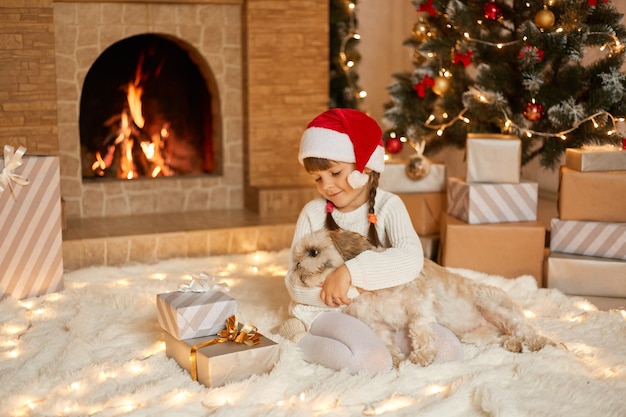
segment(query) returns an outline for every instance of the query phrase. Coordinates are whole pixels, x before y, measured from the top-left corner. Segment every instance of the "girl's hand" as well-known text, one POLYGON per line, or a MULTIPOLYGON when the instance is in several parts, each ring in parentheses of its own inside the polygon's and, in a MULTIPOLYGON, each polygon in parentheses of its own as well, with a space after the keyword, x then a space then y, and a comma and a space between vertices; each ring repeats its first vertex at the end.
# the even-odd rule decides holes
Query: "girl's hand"
POLYGON ((338 307, 345 304, 345 305, 350 304, 351 300, 347 296, 349 288, 351 284, 351 276, 348 269, 344 264, 328 275, 321 289, 320 296, 323 302, 330 307, 338 307))

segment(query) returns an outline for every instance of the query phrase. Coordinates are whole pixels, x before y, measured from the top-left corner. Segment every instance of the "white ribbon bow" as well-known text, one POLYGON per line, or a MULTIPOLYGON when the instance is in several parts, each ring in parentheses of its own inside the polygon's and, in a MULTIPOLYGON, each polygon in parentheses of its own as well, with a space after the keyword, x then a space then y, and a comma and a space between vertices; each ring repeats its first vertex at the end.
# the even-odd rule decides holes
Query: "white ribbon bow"
POLYGON ((203 271, 199 276, 193 275, 192 280, 189 284, 179 284, 178 291, 183 292, 200 292, 217 291, 228 292, 231 288, 225 283, 218 283, 216 277, 210 275, 203 271))
POLYGON ((29 179, 14 173, 13 171, 22 165, 22 158, 26 151, 26 148, 21 145, 15 153, 13 147, 9 145, 4 145, 4 167, 0 175, 0 194, 8 186, 12 193, 13 191, 13 184, 16 184, 24 186, 29 184, 29 179))

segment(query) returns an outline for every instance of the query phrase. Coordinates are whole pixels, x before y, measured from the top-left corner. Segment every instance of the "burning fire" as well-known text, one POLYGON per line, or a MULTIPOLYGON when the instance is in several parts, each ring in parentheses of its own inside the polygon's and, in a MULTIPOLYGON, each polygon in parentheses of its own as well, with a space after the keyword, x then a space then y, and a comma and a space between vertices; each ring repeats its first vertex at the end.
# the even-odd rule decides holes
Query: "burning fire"
MULTIPOLYGON (((136 70, 134 80, 126 86, 126 97, 127 105, 119 116, 111 118, 107 121, 107 125, 114 126, 114 140, 106 146, 106 154, 102 155, 98 150, 95 154, 95 160, 90 168, 99 176, 104 176, 106 170, 112 168, 117 159, 116 176, 120 178, 133 179, 143 175, 154 177, 161 176, 174 176, 173 170, 167 165, 163 155, 167 139, 170 135, 170 122, 164 122, 157 133, 150 134, 144 129, 145 123, 142 100, 143 90, 142 83, 146 77, 142 72, 143 57, 140 57, 136 70)), ((157 75, 161 67, 156 70, 157 75)))

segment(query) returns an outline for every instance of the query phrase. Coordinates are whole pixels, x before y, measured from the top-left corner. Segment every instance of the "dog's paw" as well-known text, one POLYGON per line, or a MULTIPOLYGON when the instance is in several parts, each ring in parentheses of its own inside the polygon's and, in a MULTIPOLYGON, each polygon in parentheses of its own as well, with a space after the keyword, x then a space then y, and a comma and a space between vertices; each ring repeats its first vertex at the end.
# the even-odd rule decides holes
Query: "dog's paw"
POLYGON ((543 347, 548 346, 557 347, 556 343, 545 337, 538 335, 526 338, 525 342, 527 346, 530 351, 540 351, 543 347))
POLYGON ((436 346, 432 345, 424 346, 418 349, 411 352, 409 356, 409 360, 413 363, 420 366, 425 366, 429 365, 433 362, 435 358, 437 353, 436 346))
POLYGON ((521 338, 514 336, 503 336, 502 340, 501 341, 501 346, 505 349, 511 352, 518 353, 522 351, 522 346, 523 346, 521 338))

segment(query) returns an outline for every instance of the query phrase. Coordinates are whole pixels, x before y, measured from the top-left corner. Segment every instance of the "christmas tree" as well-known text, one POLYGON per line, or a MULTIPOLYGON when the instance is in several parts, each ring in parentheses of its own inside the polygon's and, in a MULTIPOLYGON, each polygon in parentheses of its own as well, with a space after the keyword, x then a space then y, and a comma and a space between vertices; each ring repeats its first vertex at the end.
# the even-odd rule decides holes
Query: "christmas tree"
POLYGON ((622 15, 606 0, 424 0, 413 2, 419 14, 412 36, 404 43, 414 48, 414 72, 394 74, 394 82, 389 88, 390 102, 385 105, 385 139, 388 149, 397 150, 399 138, 404 138, 414 145, 425 140, 427 156, 447 146, 463 148, 468 133, 498 133, 518 136, 522 141, 522 165, 538 157, 542 166, 553 169, 557 167, 561 156, 567 147, 579 147, 585 144, 612 144, 621 146, 623 135, 617 129, 617 124, 626 114, 626 77, 621 70, 625 55, 626 30, 622 24, 622 15))

